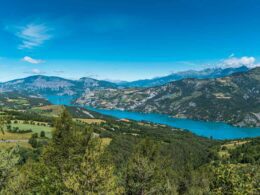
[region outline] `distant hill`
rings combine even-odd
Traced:
[[[37,75],[38,76],[33,76],[22,79],[13,80],[8,82],[2,83],[0,83],[0,92],[12,91],[16,91],[23,92],[31,94],[37,94],[44,95],[42,94],[48,95],[46,94],[61,95],[59,96],[65,95],[78,96],[82,94],[84,92],[90,90],[97,89],[112,88],[116,88],[117,86],[116,84],[109,82],[105,81],[101,81],[90,78],[82,78],[78,80],[70,80],[58,77],[51,77],[47,76]]]
[[[35,106],[43,106],[51,104],[47,100],[33,96],[26,96],[26,95],[15,92],[7,92],[5,93],[0,93],[0,107],[6,109],[8,109],[25,110]]]
[[[247,72],[233,74],[233,75],[222,78],[206,79],[185,79],[173,82],[161,86],[139,89],[141,88],[121,89],[114,89],[96,90],[85,94],[75,102],[77,103],[97,107],[109,109],[117,109],[144,112],[151,112],[167,114],[177,117],[217,121],[222,121],[241,126],[260,126],[260,66]]]
[[[240,66],[242,67],[234,68],[210,68],[198,71],[192,70],[175,73],[169,75],[164,77],[159,77],[152,79],[139,80],[131,82],[125,82],[117,83],[118,85],[126,87],[150,87],[163,85],[170,82],[179,80],[183,79],[192,78],[202,79],[211,78],[219,78],[231,75],[231,74],[241,72],[246,72],[250,69],[249,68],[245,66]]]

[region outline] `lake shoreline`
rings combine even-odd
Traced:
[[[72,100],[72,97],[66,97],[51,95],[53,96],[45,96],[46,99],[53,104],[58,105],[76,106],[85,108],[89,110],[94,111],[101,114],[111,116],[119,119],[123,118],[131,120],[140,121],[145,121],[169,126],[174,128],[183,129],[191,132],[197,135],[215,139],[226,140],[239,139],[256,137],[260,136],[260,128],[244,127],[237,127],[230,124],[224,122],[206,121],[197,120],[191,119],[175,118],[170,115],[151,113],[145,113],[116,110],[100,109],[82,105],[75,105],[71,104]]]

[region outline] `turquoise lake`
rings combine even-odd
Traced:
[[[150,114],[142,113],[132,112],[116,110],[110,110],[98,109],[90,107],[86,107],[87,109],[106,115],[112,116],[120,119],[123,118],[139,121],[145,121],[149,122],[162,124],[174,127],[188,130],[198,135],[207,137],[211,137],[214,139],[231,139],[244,138],[255,137],[260,136],[260,128],[246,128],[236,127],[225,123],[219,122],[209,122],[187,119],[183,119],[173,118],[167,115],[148,113]],[[49,100],[51,103],[59,105],[69,105],[73,97],[69,96],[48,96],[44,97]]]

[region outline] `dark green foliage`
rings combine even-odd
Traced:
[[[260,194],[259,187],[260,173],[259,160],[260,138],[253,139],[237,140],[232,148],[228,148],[227,146],[223,146],[217,150],[223,152],[223,148],[225,149],[224,152],[228,152],[229,156],[225,156],[210,164],[207,171],[213,174],[208,178],[210,182],[210,191],[214,194],[227,194],[225,195],[234,194]]]
[[[134,149],[126,166],[125,175],[125,188],[126,194],[135,194],[139,195],[146,194],[171,194],[176,193],[176,188],[174,178],[175,174],[172,169],[167,158],[160,154],[160,149],[158,143],[152,141],[147,139],[143,139]]]
[[[39,134],[35,133],[34,134],[33,133],[31,137],[28,142],[30,145],[31,143],[31,145],[33,148],[37,148],[38,146],[38,142],[37,137],[38,139],[38,135]]]
[[[55,129],[51,141],[42,134],[33,134],[29,141],[33,149],[22,148],[13,157],[14,163],[10,169],[4,169],[6,174],[1,193],[6,194],[130,194],[178,194],[182,195],[205,194],[251,194],[257,194],[259,187],[259,138],[244,140],[242,145],[237,141],[231,149],[228,141],[218,141],[196,136],[189,132],[171,128],[166,126],[141,122],[125,122],[108,119],[104,123],[87,125],[73,120],[68,111],[64,111],[55,121]],[[220,152],[231,154],[224,157],[219,156]],[[15,159],[18,154],[19,160]]]
[[[260,190],[259,189],[260,171],[259,173],[260,168],[259,166],[248,164],[249,165],[244,165],[220,164],[220,165],[212,168],[213,175],[211,179],[210,191],[214,194],[221,194],[225,195],[234,194],[259,194]]]
[[[168,127],[146,123],[139,124],[135,122],[126,122],[109,121],[109,123],[100,124],[101,127],[113,135],[110,145],[108,146],[106,154],[110,157],[111,161],[116,165],[116,174],[120,177],[121,185],[126,186],[126,178],[129,171],[126,171],[129,165],[140,150],[140,148],[156,151],[156,158],[160,159],[153,162],[155,166],[161,167],[161,180],[167,180],[169,185],[166,189],[172,189],[177,192],[177,191],[181,194],[186,193],[190,190],[193,180],[196,181],[193,177],[193,171],[215,159],[218,159],[215,150],[209,148],[211,148],[220,142],[204,138],[198,137],[189,132],[176,130]],[[169,177],[163,176],[165,169],[170,175]],[[194,185],[193,190],[199,190]],[[202,186],[207,184],[201,183]],[[129,189],[130,194],[131,190]]]
[[[253,139],[253,140],[239,146],[234,150],[231,150],[230,153],[231,153],[230,158],[231,162],[236,163],[249,163],[256,164],[260,165],[260,138],[255,138],[257,139]]]
[[[0,152],[0,192],[1,194],[1,190],[7,185],[8,181],[9,178],[11,177],[13,169],[14,170],[16,170],[16,165],[18,164],[19,160],[20,157],[18,153],[19,151],[19,147],[15,147],[10,150],[5,150],[1,149]]]
[[[21,133],[19,134],[27,133],[31,133],[32,131],[32,129],[22,130],[18,127],[13,127],[12,129],[10,125],[7,125],[7,131],[11,133]]]
[[[4,117],[0,116],[0,129],[1,133],[4,133],[4,128],[6,124],[6,121]]]
[[[93,136],[91,128],[83,129],[75,123],[74,123],[68,111],[64,110],[61,115],[56,121],[55,128],[52,139],[48,145],[44,147],[40,157],[34,160],[27,160],[27,155],[29,154],[24,153],[24,158],[26,162],[14,179],[10,180],[3,193],[20,194],[64,194],[73,193],[82,194],[85,192],[99,192],[96,190],[101,190],[106,194],[112,190],[121,191],[117,186],[116,179],[113,174],[113,166],[101,161],[101,156],[103,152],[103,147],[100,140],[95,141]],[[33,134],[29,141],[31,145],[39,151],[42,146],[41,143],[46,139],[39,138],[38,134]],[[95,169],[91,173],[91,168],[90,164],[96,165]],[[88,185],[84,186],[85,182],[89,182]],[[110,181],[105,187],[106,181]]]
[[[42,131],[41,130],[40,135],[41,138],[45,138],[46,137],[45,132],[46,131]]]

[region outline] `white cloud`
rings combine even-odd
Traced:
[[[34,59],[28,56],[25,56],[22,60],[29,63],[34,64],[38,64],[46,62],[45,61],[38,59]]]
[[[21,44],[17,47],[20,49],[31,49],[41,45],[46,41],[51,39],[52,38],[51,31],[52,31],[49,27],[44,24],[35,24],[31,23],[22,27],[18,27],[18,32],[15,33],[17,37],[19,37],[21,40]]]
[[[259,66],[260,64],[258,64],[256,63],[256,59],[254,57],[250,57],[246,56],[240,58],[234,57],[234,55],[230,56],[229,58],[222,61],[221,64],[224,67],[235,67],[246,66],[251,68]]]
[[[38,69],[34,69],[33,68],[32,73],[37,74],[39,74],[43,72]]]
[[[32,69],[31,71],[23,72],[27,74],[32,74],[36,75],[41,74],[45,74],[47,73],[38,69]]]
[[[231,58],[235,56],[235,54],[233,53],[228,57]]]

